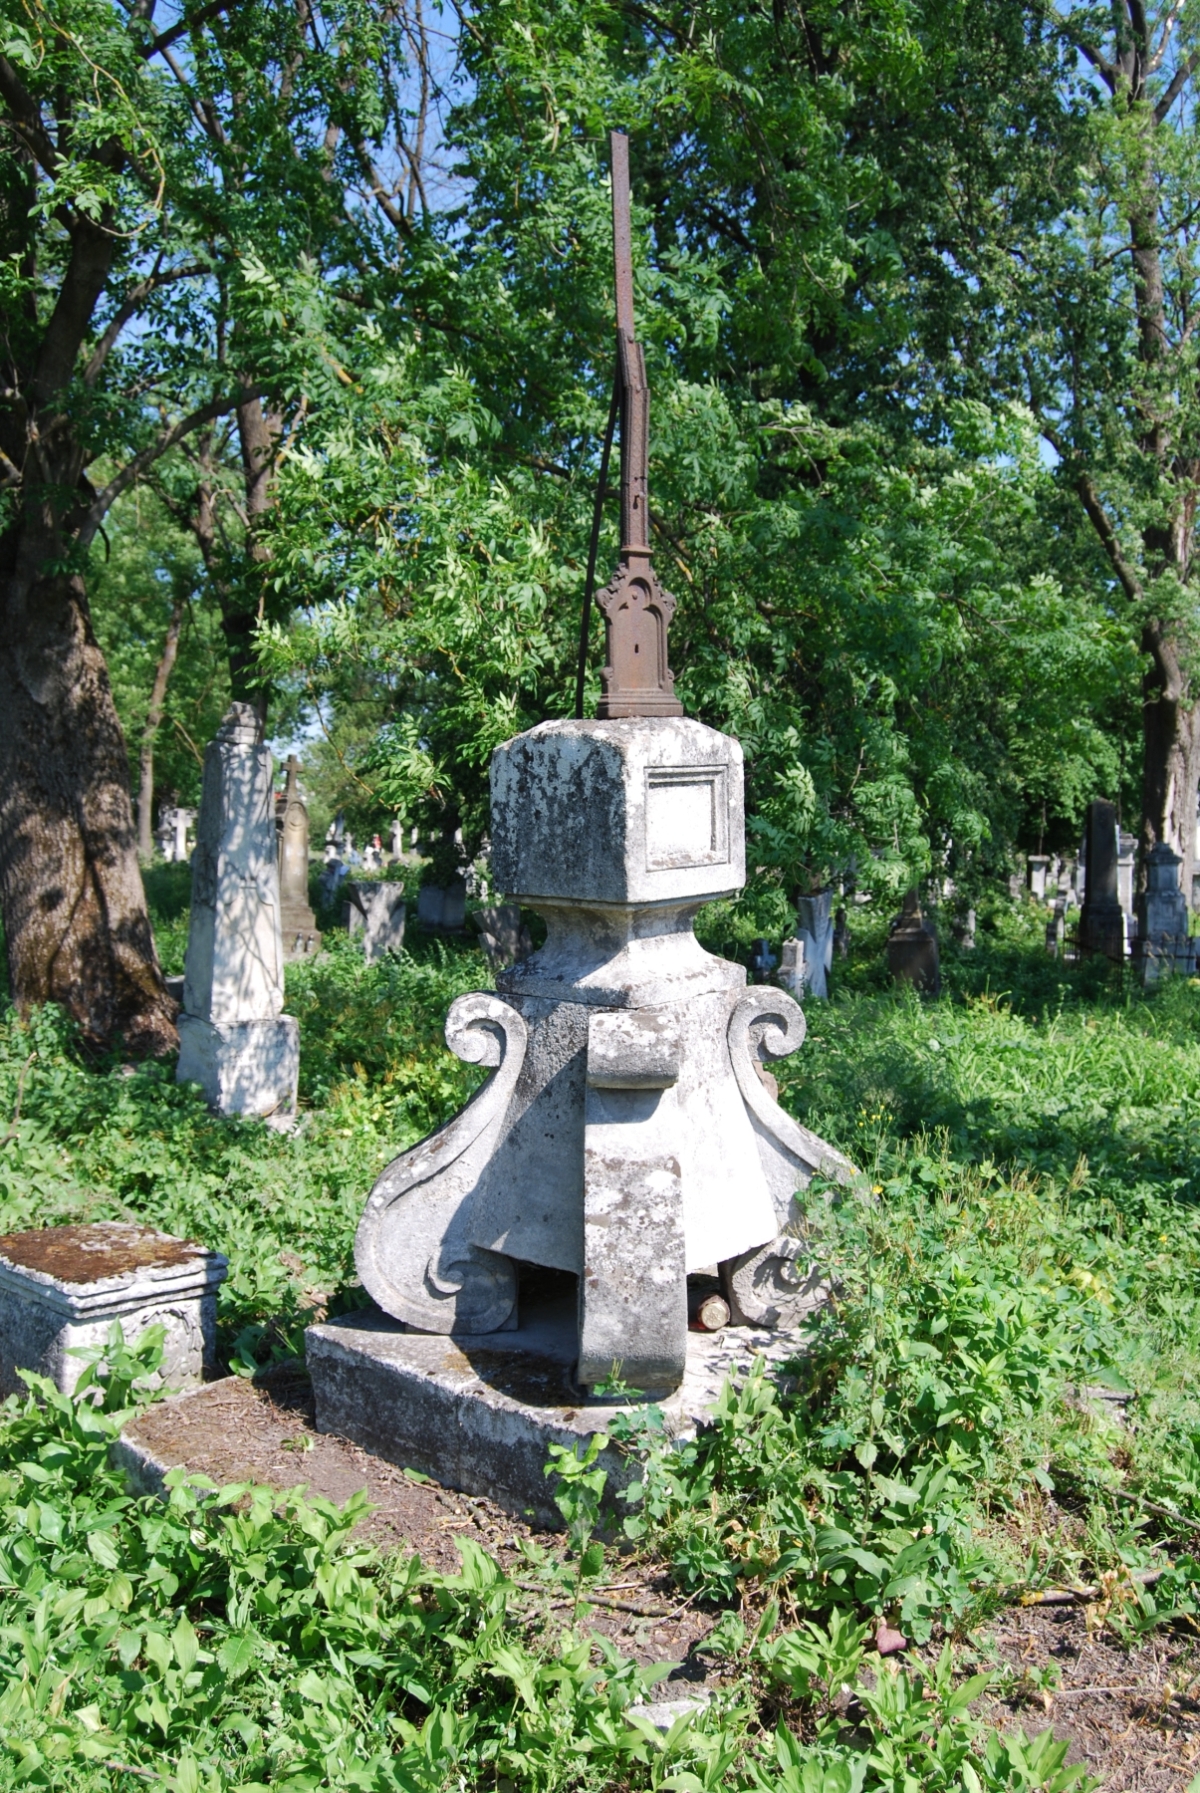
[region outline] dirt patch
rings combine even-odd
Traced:
[[[549,1553],[557,1563],[566,1563],[562,1536],[524,1524],[493,1502],[447,1489],[432,1480],[419,1480],[343,1438],[316,1432],[311,1384],[302,1372],[274,1372],[257,1384],[231,1377],[212,1384],[196,1395],[158,1405],[124,1434],[164,1467],[182,1464],[221,1485],[250,1481],[288,1492],[298,1486],[339,1503],[364,1489],[374,1509],[359,1525],[358,1534],[384,1550],[416,1551],[432,1568],[455,1574],[462,1564],[456,1541],[469,1537],[488,1551],[528,1594],[530,1610],[550,1627],[570,1624],[574,1603],[563,1590],[541,1588],[521,1547],[523,1542]],[[708,1662],[694,1653],[718,1615],[680,1597],[658,1565],[618,1560],[616,1568],[579,1613],[579,1623],[610,1638],[623,1652],[641,1662],[671,1661],[681,1666],[671,1678],[675,1693],[718,1680]]]
[[[67,1283],[85,1285],[140,1269],[166,1267],[186,1263],[205,1253],[204,1247],[132,1223],[102,1222],[87,1224],[57,1226],[0,1236],[0,1256],[14,1266],[43,1273]]]
[[[1016,1608],[987,1627],[991,1647],[980,1651],[981,1666],[994,1666],[996,1653],[1021,1679],[1012,1695],[977,1707],[977,1714],[1004,1731],[1018,1723],[1029,1735],[1049,1728],[1072,1744],[1068,1761],[1086,1764],[1092,1774],[1103,1776],[1104,1793],[1183,1793],[1200,1769],[1200,1642],[1169,1631],[1157,1632],[1138,1647],[1126,1650],[1110,1633],[1090,1631],[1085,1607]]]

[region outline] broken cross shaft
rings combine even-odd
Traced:
[[[620,398],[621,442],[620,481],[621,507],[621,549],[617,570],[596,599],[605,619],[606,663],[601,674],[601,693],[597,714],[602,719],[641,716],[680,716],[683,712],[668,662],[668,631],[676,600],[662,588],[652,566],[649,524],[647,464],[649,395],[642,348],[634,334],[628,137],[621,131],[610,135],[617,323],[617,375]]]

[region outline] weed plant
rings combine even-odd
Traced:
[[[173,1789],[732,1787],[815,1793],[1086,1786],[1052,1736],[983,1735],[971,1717],[989,1616],[1021,1589],[1099,1583],[1094,1620],[1132,1642],[1158,1626],[1190,1627],[1200,1606],[1200,1420],[1197,1309],[1200,1262],[1200,991],[1181,981],[1145,998],[1120,971],[1049,962],[1032,912],[998,906],[974,955],[945,955],[946,994],[930,1003],[884,989],[871,956],[839,964],[833,1001],[810,1007],[808,1043],[779,1069],[785,1106],[850,1154],[863,1174],[850,1191],[813,1190],[810,1224],[835,1289],[794,1366],[727,1391],[710,1430],[672,1449],[651,1407],[619,1440],[641,1465],[615,1521],[602,1521],[594,1458],[556,1466],[572,1556],[531,1549],[519,1580],[468,1548],[458,1577],[370,1553],[351,1538],[356,1512],[293,1496],[174,1486],[166,1503],[132,1498],[106,1454],[149,1363],[115,1339],[80,1400],[10,1401],[0,1419],[0,1786],[110,1788],[136,1779]],[[299,1350],[306,1316],[356,1303],[351,1240],[367,1188],[385,1161],[458,1108],[479,1078],[439,1044],[448,1002],[489,979],[473,947],[420,940],[370,969],[345,941],[288,974],[288,1004],[302,1028],[302,1124],[292,1136],[213,1117],[163,1069],[85,1062],[57,1013],[0,1021],[0,1228],[102,1216],[143,1218],[224,1249],[232,1264],[221,1307],[223,1350],[242,1371]],[[588,1592],[619,1546],[667,1563],[684,1593],[719,1610],[710,1648],[728,1667],[729,1692],[664,1737],[636,1713],[649,1678],[587,1635]],[[871,1650],[879,1626],[900,1631],[913,1648],[896,1666]]]

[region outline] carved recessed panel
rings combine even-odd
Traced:
[[[646,869],[685,869],[729,862],[729,829],[727,775],[724,767],[652,767],[646,769]]]

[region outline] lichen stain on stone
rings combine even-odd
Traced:
[[[84,1285],[139,1270],[187,1263],[205,1250],[199,1244],[174,1238],[149,1228],[118,1221],[39,1228],[0,1237],[0,1258],[14,1266],[48,1275],[67,1283]]]

